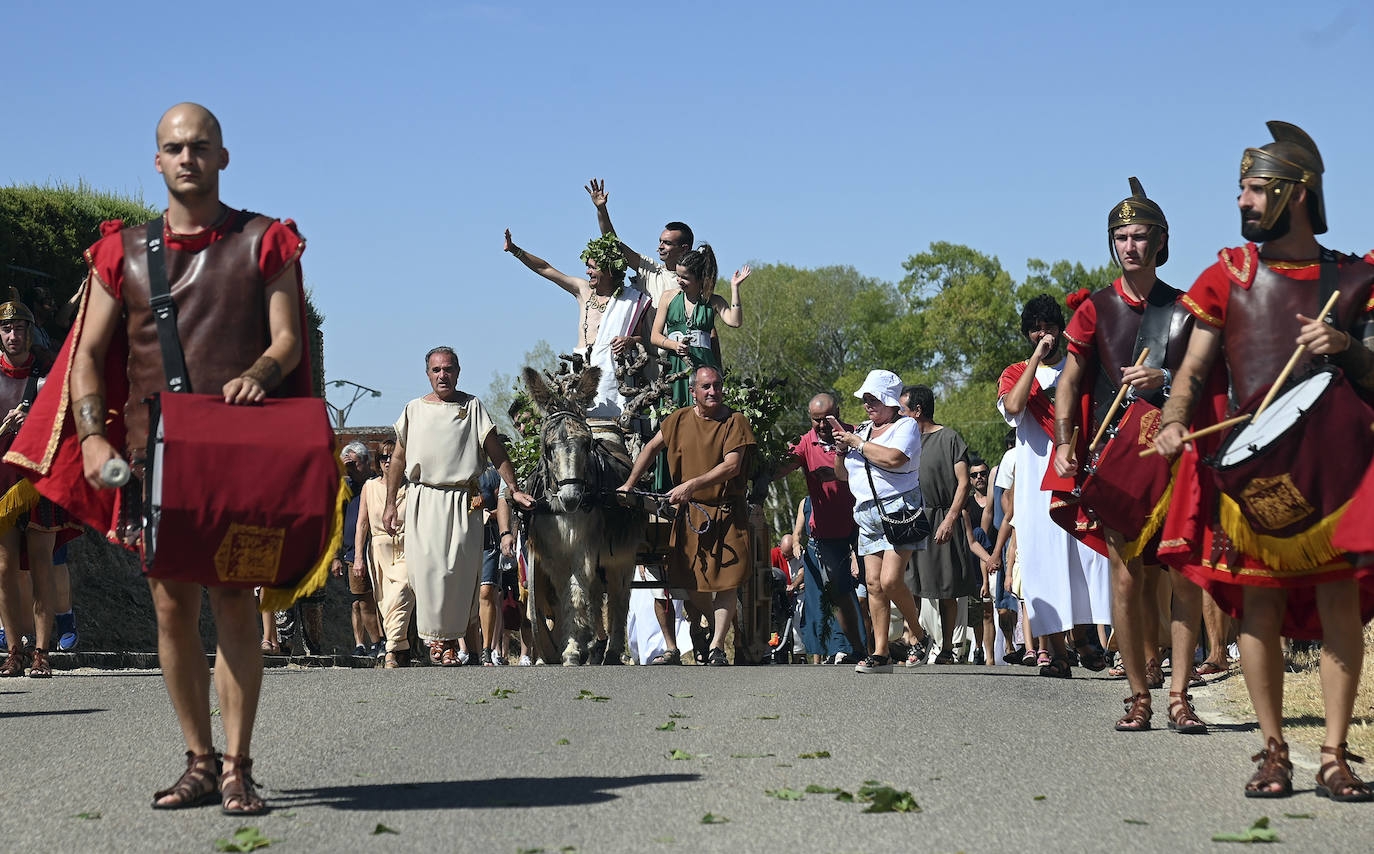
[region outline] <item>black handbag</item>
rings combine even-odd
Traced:
[[[886,540],[895,548],[915,547],[931,535],[931,527],[922,507],[905,508],[896,515],[890,516],[884,511],[882,500],[878,496],[868,459],[864,457],[865,468]]]

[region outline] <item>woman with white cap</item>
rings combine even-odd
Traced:
[[[855,499],[855,519],[859,529],[859,553],[864,562],[870,614],[874,628],[874,652],[855,667],[858,673],[887,673],[893,670],[888,648],[891,605],[895,604],[910,627],[919,625],[918,607],[903,577],[912,552],[923,547],[924,543],[894,544],[887,541],[880,513],[895,516],[922,505],[919,486],[920,432],[914,420],[899,415],[899,396],[904,386],[898,375],[886,370],[872,370],[854,396],[862,399],[868,420],[849,433],[832,417],[831,422],[838,451],[835,468],[837,479],[848,482]]]

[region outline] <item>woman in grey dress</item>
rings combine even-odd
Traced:
[[[942,637],[941,651],[935,660],[935,664],[952,664],[957,661],[952,645],[960,598],[978,594],[982,583],[981,562],[988,554],[973,538],[972,530],[977,521],[967,519],[966,507],[970,494],[967,445],[958,432],[934,422],[935,401],[931,388],[917,385],[906,388],[901,395],[902,413],[915,419],[921,432],[920,481],[924,509],[933,532],[926,549],[913,554],[917,598],[939,600]]]

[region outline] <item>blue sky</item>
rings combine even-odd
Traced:
[[[693,3],[255,3],[170,5],[139,12],[110,3],[6,1],[0,9],[8,87],[0,108],[0,182],[83,181],[161,204],[166,197],[152,163],[155,119],[173,102],[199,100],[220,116],[232,162],[221,184],[226,202],[297,220],[309,243],[303,269],[326,318],[326,373],[381,389],[384,397],[358,403],[350,424],[391,423],[407,400],[427,390],[420,355],[436,343],[452,344],[463,359],[462,387],[484,393],[494,371],[513,372],[522,354],[541,338],[564,350],[575,340],[574,300],[500,251],[502,230],[567,272],[580,272],[579,251],[597,227],[583,185],[592,175],[607,179],[612,217],[626,242],[649,253],[664,222],[681,218],[715,246],[723,270],[748,262],[853,266],[868,275],[896,281],[905,257],[943,239],[996,254],[1019,278],[1029,257],[1105,262],[1105,216],[1136,174],[1170,217],[1171,257],[1161,276],[1185,288],[1222,246],[1240,243],[1234,193],[1241,150],[1268,141],[1265,119],[1291,120],[1314,135],[1325,161],[1330,246],[1361,253],[1374,245],[1362,196],[1370,191],[1371,114],[1369,52],[1374,9],[1351,3]],[[766,296],[745,284],[745,311],[766,310]]]

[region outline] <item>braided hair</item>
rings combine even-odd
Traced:
[[[687,253],[678,261],[678,266],[683,268],[701,283],[701,290],[698,301],[709,301],[714,293],[718,272],[718,266],[714,252],[709,243],[701,243],[698,248]]]

